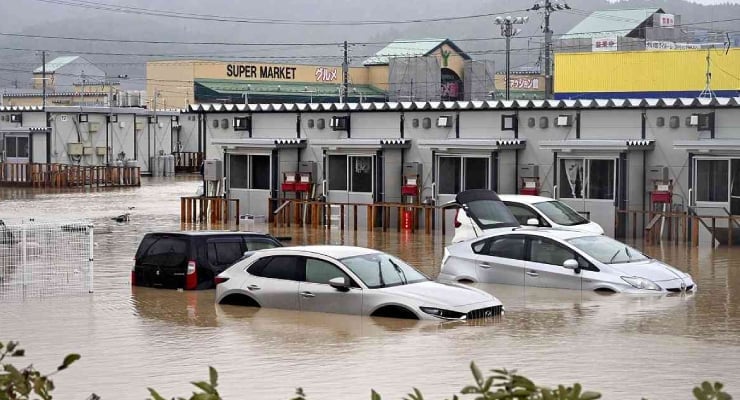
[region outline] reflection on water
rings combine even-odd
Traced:
[[[171,396],[189,393],[188,381],[206,378],[208,364],[218,368],[225,398],[288,399],[296,386],[304,387],[312,399],[367,398],[372,387],[388,398],[400,398],[415,385],[432,398],[449,397],[470,381],[468,364],[473,359],[483,368],[512,367],[544,384],[582,382],[587,388],[603,391],[607,398],[689,398],[691,386],[706,378],[725,381],[731,392],[740,393],[736,372],[740,366],[740,249],[699,249],[665,245],[643,249],[649,254],[692,274],[700,289],[691,295],[653,296],[604,295],[588,292],[478,284],[478,288],[498,296],[506,305],[506,314],[494,320],[459,323],[439,323],[214,305],[214,291],[186,292],[130,287],[128,282],[133,255],[143,234],[152,230],[179,230],[179,196],[193,195],[198,183],[189,178],[146,180],[141,188],[101,189],[48,193],[27,189],[0,189],[0,217],[86,218],[95,222],[95,294],[88,296],[53,297],[4,301],[0,307],[0,340],[20,339],[34,364],[43,370],[53,369],[65,353],[80,352],[84,356],[77,365],[57,376],[58,398],[83,398],[93,391],[106,399],[141,399],[147,397],[146,387],[154,387]],[[293,227],[274,229],[263,225],[255,227],[292,238],[289,244],[353,244],[375,248],[399,255],[432,277],[437,275],[446,237],[404,233],[318,231]],[[109,219],[134,205],[131,222],[121,224]]]

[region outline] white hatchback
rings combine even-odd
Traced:
[[[512,212],[521,225],[535,225],[529,223],[531,219],[536,219],[538,227],[548,227],[597,234],[604,234],[603,228],[598,224],[585,218],[571,207],[559,200],[547,197],[526,195],[503,194],[499,194],[500,198],[504,203]]]
[[[458,320],[492,317],[502,313],[503,309],[501,302],[488,293],[468,286],[454,283],[446,284],[433,281],[400,259],[374,249],[346,246],[303,246],[260,250],[232,266],[217,276],[216,300],[217,304],[230,304],[311,311],[413,319]]]

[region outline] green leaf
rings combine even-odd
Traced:
[[[470,367],[476,382],[479,386],[483,384],[483,380],[481,371],[479,369],[474,362],[471,362]]]
[[[167,400],[162,396],[155,390],[151,388],[148,388],[148,390],[153,399],[154,400]]]
[[[19,350],[15,350],[11,355],[11,357],[23,357],[25,354],[25,350],[21,349],[17,349]]]
[[[211,366],[209,366],[209,374],[210,382],[211,386],[215,387],[217,386],[218,374],[217,370]]]
[[[586,391],[581,395],[580,400],[593,400],[600,399],[602,395],[598,392],[588,391]]]
[[[215,389],[208,383],[203,381],[199,381],[197,382],[192,382],[190,383],[199,388],[204,392],[209,394],[213,394],[215,393]]]
[[[14,351],[18,344],[18,342],[9,341],[7,345],[7,350],[5,350],[9,353],[11,353]]]
[[[73,363],[81,358],[82,357],[78,354],[72,353],[74,354],[68,354],[64,359],[62,365],[61,365],[56,369],[59,371],[63,370],[67,368]]]
[[[381,400],[381,396],[374,390],[371,389],[371,400]]]
[[[712,387],[710,383],[708,381],[704,381],[703,383],[702,381],[701,387],[704,392],[708,394],[713,393]]]
[[[480,389],[478,387],[474,386],[466,386],[461,390],[461,394],[469,394],[480,393]]]

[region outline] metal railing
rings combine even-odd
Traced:
[[[175,172],[199,172],[201,165],[203,161],[203,152],[173,152],[175,159]]]
[[[84,166],[61,164],[24,163],[0,163],[0,186],[53,187],[51,188],[97,186],[141,186],[141,167],[111,166]]]

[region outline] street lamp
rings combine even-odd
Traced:
[[[511,37],[516,35],[521,32],[521,29],[513,28],[513,25],[518,24],[523,24],[527,22],[529,18],[527,16],[523,17],[517,17],[507,16],[503,18],[501,17],[495,17],[495,23],[501,27],[501,33],[506,39],[506,71],[505,82],[506,86],[505,97],[506,101],[510,99],[510,45]]]

